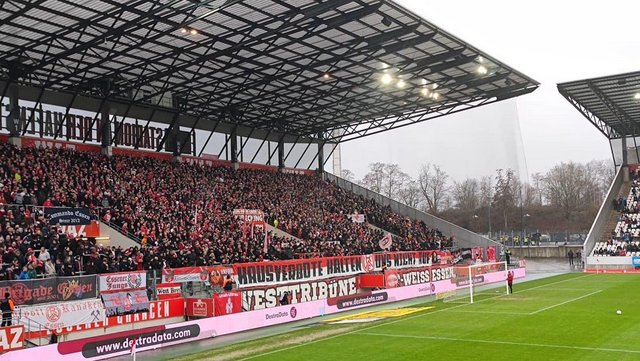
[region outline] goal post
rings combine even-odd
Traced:
[[[506,262],[489,262],[458,266],[455,266],[455,277],[453,281],[456,285],[456,289],[447,293],[442,295],[443,302],[450,303],[473,303],[478,301],[484,299],[507,295],[509,291],[507,279],[508,273],[508,268]]]

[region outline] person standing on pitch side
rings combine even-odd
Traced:
[[[508,271],[507,279],[508,287],[509,294],[512,294],[513,292],[512,286],[513,284],[514,275],[512,271]]]

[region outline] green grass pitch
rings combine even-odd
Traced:
[[[515,283],[512,296],[486,291],[478,294],[475,304],[431,302],[423,305],[436,308],[402,317],[361,325],[322,325],[289,333],[180,357],[173,360],[182,361],[221,360],[235,359],[264,361],[391,360],[528,360],[543,361],[562,360],[601,361],[640,360],[640,276],[619,274],[567,274],[529,282]],[[617,315],[615,310],[622,310],[623,315]]]

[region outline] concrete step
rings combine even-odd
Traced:
[[[272,232],[273,235],[280,237],[297,240],[301,240],[299,238],[292,235],[286,232],[271,225],[267,224],[266,223],[266,228],[268,232]]]

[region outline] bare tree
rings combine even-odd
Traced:
[[[419,172],[418,179],[418,184],[423,195],[427,203],[427,208],[429,212],[436,214],[440,211],[446,197],[447,197],[448,185],[448,174],[438,166],[427,163],[422,166]]]
[[[418,209],[423,202],[424,199],[421,191],[417,181],[413,180],[408,175],[404,174],[403,181],[398,193],[398,200],[407,205],[414,208]]]
[[[350,170],[348,169],[342,169],[341,173],[341,177],[346,180],[351,182],[355,182],[356,180],[355,174]]]
[[[383,181],[383,194],[390,198],[395,198],[401,187],[403,182],[408,176],[403,172],[398,164],[385,164],[383,171],[384,176]]]
[[[543,205],[543,186],[544,176],[539,172],[536,173],[531,175],[531,178],[533,182],[531,190],[535,195],[535,201],[532,203],[538,205]]]
[[[497,169],[495,179],[496,182],[494,190],[495,190],[493,201],[503,217],[504,225],[504,229],[508,229],[509,225],[509,215],[512,209],[516,206],[519,201],[517,190],[514,186],[516,185],[515,178],[515,174],[512,169],[508,169],[505,171],[502,169]]]
[[[586,167],[577,163],[570,162],[560,164],[555,166],[548,172],[544,182],[544,188],[545,194],[551,205],[562,209],[566,220],[569,220],[573,211],[584,205],[585,198],[588,197],[589,176]]]
[[[451,194],[454,202],[454,206],[460,209],[475,210],[478,206],[480,202],[480,182],[476,179],[468,178],[460,182],[454,181]]]
[[[381,193],[383,188],[384,176],[385,178],[384,172],[385,164],[381,162],[378,162],[369,164],[369,172],[364,176],[362,180],[362,184],[366,187],[377,193]]]

